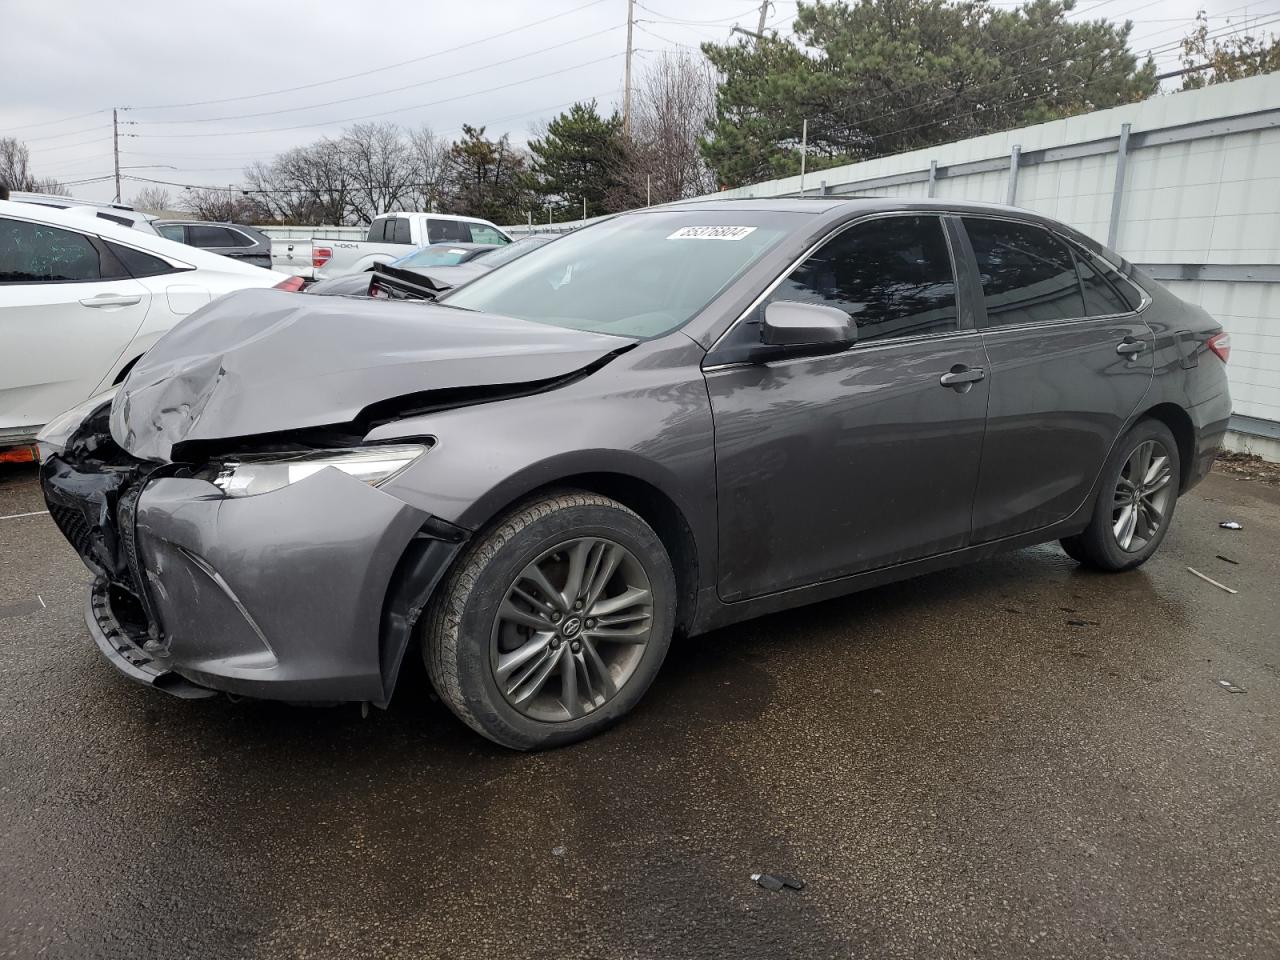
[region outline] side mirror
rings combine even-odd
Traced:
[[[851,316],[839,308],[795,301],[775,301],[767,305],[761,324],[761,340],[766,347],[781,348],[786,354],[838,352],[853,345],[857,338],[857,327]]]

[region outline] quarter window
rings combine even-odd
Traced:
[[[96,280],[102,277],[99,253],[87,237],[75,232],[41,224],[0,218],[0,283],[30,283]]]
[[[846,311],[857,323],[859,342],[957,330],[956,288],[949,252],[940,220],[936,216],[902,217],[880,218],[856,225],[826,243],[795,270],[773,292],[769,301],[796,301],[834,306]]]
[[[1083,256],[1077,255],[1076,261],[1084,297],[1085,315],[1090,317],[1112,315],[1130,312],[1129,306],[1120,296],[1110,282],[1097,272]]]
[[[177,268],[157,257],[110,241],[105,241],[109,250],[120,262],[132,277],[136,278],[154,276],[169,273],[177,272]]]
[[[1065,245],[1042,229],[1026,224],[966,217],[963,221],[974,249],[983,290],[988,327],[1079,318],[1086,314],[1072,254]]]
[[[222,248],[236,246],[235,241],[230,231],[224,227],[202,224],[192,224],[187,227],[189,244],[201,248]]]

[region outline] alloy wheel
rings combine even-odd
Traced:
[[[1116,544],[1125,552],[1139,552],[1156,537],[1166,521],[1171,500],[1175,493],[1171,459],[1168,451],[1161,441],[1149,438],[1138,445],[1130,455],[1123,467],[1114,492],[1112,523]]]
[[[635,673],[653,631],[653,590],[643,567],[631,551],[610,539],[580,536],[557,545],[527,564],[509,587],[496,616],[491,638],[491,665],[496,683],[508,703],[523,715],[543,722],[572,721],[597,709],[613,697]]]

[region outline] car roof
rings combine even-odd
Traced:
[[[37,204],[0,201],[0,216],[39,222],[97,236],[158,255],[174,262],[190,266],[218,269],[224,272],[255,272],[263,269],[164,238],[156,234],[145,232],[97,217],[95,208],[78,207],[62,209]]]

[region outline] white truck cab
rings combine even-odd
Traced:
[[[366,239],[362,241],[333,238],[317,238],[312,241],[312,263],[315,279],[327,279],[372,270],[375,264],[392,262],[422,247],[436,243],[468,242],[502,244],[511,242],[512,238],[491,222],[471,217],[419,212],[396,212],[378,216],[371,223]]]

